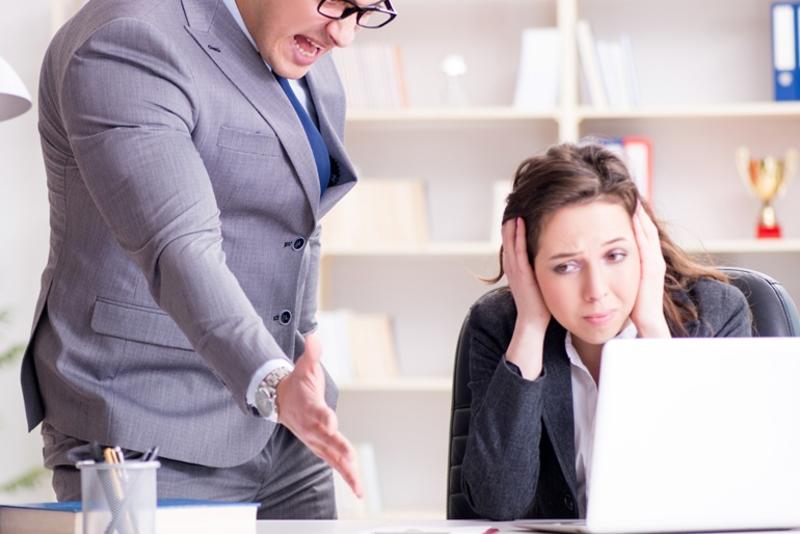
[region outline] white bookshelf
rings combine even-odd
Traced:
[[[341,387],[340,422],[355,440],[374,443],[385,517],[425,510],[444,516],[447,448],[453,356],[461,322],[471,303],[490,288],[479,279],[496,274],[498,245],[492,242],[492,182],[512,178],[519,162],[552,144],[592,135],[649,137],[654,143],[654,207],[675,240],[693,254],[707,255],[720,264],[752,267],[778,278],[800,302],[800,209],[800,183],[791,184],[775,207],[786,237],[781,240],[752,239],[759,202],[748,193],[733,164],[736,147],[748,145],[754,154],[780,154],[799,143],[800,103],[772,103],[768,0],[707,0],[700,11],[695,1],[617,0],[409,0],[400,6],[401,16],[384,31],[359,33],[358,41],[385,41],[403,46],[411,107],[393,110],[349,110],[345,142],[363,179],[410,178],[426,181],[432,242],[421,246],[326,247],[323,234],[321,308],[346,308],[361,312],[386,312],[394,318],[401,379]],[[578,16],[590,21],[596,38],[609,38],[623,31],[631,35],[642,96],[641,106],[630,109],[594,109],[584,101],[573,33]],[[511,107],[522,29],[534,26],[558,26],[565,52],[559,105],[553,110],[523,113]],[[463,54],[470,70],[463,80],[471,102],[467,108],[443,107],[438,62],[450,52]]]

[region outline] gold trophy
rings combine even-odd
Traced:
[[[781,228],[777,221],[772,203],[775,198],[782,194],[798,167],[798,150],[788,149],[783,160],[770,156],[760,159],[751,159],[749,149],[741,146],[736,153],[736,162],[739,173],[753,194],[762,201],[762,205],[759,215],[756,234],[757,238],[778,238],[782,236]]]

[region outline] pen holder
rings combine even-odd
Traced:
[[[83,534],[155,534],[155,517],[157,498],[156,471],[160,464],[155,461],[141,462],[137,460],[117,464],[86,462],[80,462],[76,465],[80,470],[81,476],[83,523]]]

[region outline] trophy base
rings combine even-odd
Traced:
[[[757,225],[757,239],[774,239],[782,237],[781,227],[779,225],[771,226],[761,225]]]

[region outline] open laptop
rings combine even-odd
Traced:
[[[602,533],[626,533],[749,530],[800,528],[800,338],[613,339],[604,346],[590,472],[586,521],[529,521],[516,523],[527,530]]]

